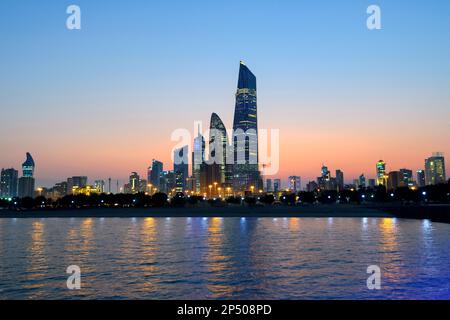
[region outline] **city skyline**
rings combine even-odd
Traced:
[[[112,26],[101,4],[79,1],[84,13],[83,28],[77,33],[70,33],[60,21],[63,5],[0,3],[1,12],[9,13],[0,23],[0,31],[5,41],[2,61],[9,61],[1,75],[3,116],[0,121],[0,167],[17,169],[25,152],[30,151],[39,162],[35,176],[37,185],[50,186],[73,175],[125,181],[132,170],[144,177],[152,159],[158,159],[168,166],[171,158],[170,133],[177,128],[190,128],[195,121],[209,122],[209,112],[219,114],[227,129],[232,127],[233,114],[229,110],[235,103],[235,62],[241,60],[250,63],[258,78],[259,128],[280,128],[280,172],[272,178],[300,175],[305,182],[314,179],[323,162],[333,169],[342,169],[349,181],[363,173],[369,178],[374,178],[373,162],[384,158],[390,171],[404,168],[423,169],[423,159],[436,150],[450,155],[448,95],[450,64],[446,58],[450,52],[450,44],[441,40],[442,30],[450,30],[450,24],[441,14],[450,8],[450,4],[430,4],[421,0],[410,7],[408,17],[404,16],[402,3],[381,1],[384,28],[377,33],[365,29],[366,5],[330,4],[328,11],[319,5],[288,2],[289,10],[279,4],[260,2],[256,8],[251,1],[244,4],[233,2],[196,7],[196,12],[180,2],[171,13],[180,21],[166,30],[164,40],[153,32],[166,26],[163,3],[134,8],[113,3],[110,10],[121,13],[122,22]],[[236,37],[240,27],[226,23],[242,17],[253,26],[254,38]],[[269,10],[274,13],[274,23],[267,25],[260,14]],[[405,27],[419,16],[422,23],[420,29]],[[126,31],[141,30],[132,37],[125,37],[130,33],[121,31],[124,26]],[[9,18],[19,13],[24,19],[19,22]],[[131,52],[132,61],[120,57]],[[200,17],[209,17],[206,28]],[[278,18],[277,12],[283,12],[284,19]],[[41,24],[38,17],[43,17],[46,22]],[[13,38],[7,30],[15,31]],[[180,29],[182,23],[188,28]]]

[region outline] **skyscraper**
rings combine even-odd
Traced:
[[[19,179],[18,188],[18,196],[22,198],[25,197],[34,197],[35,181],[34,177],[35,163],[30,153],[26,152],[26,161],[22,164],[22,170],[23,176]]]
[[[442,153],[436,152],[429,158],[425,159],[425,180],[427,185],[434,185],[442,183],[446,183],[445,161],[444,157]]]
[[[417,170],[416,175],[417,173],[417,183],[418,187],[424,187],[426,185],[425,178],[425,171],[423,170]]]
[[[266,191],[269,192],[273,191],[272,180],[273,179],[267,179],[266,182]]]
[[[412,170],[403,168],[404,169],[400,169],[401,180],[400,185],[401,186],[405,187],[412,186],[413,182],[413,172]]]
[[[298,176],[291,176],[287,179],[289,179],[289,190],[294,191],[292,192],[297,192],[301,190],[301,178]]]
[[[205,140],[202,134],[201,134],[200,125],[198,129],[198,134],[196,138],[194,138],[193,150],[192,159],[192,175],[194,178],[195,190],[196,194],[201,192],[201,167],[203,163],[204,165],[205,159]]]
[[[258,147],[257,105],[257,95],[256,78],[246,65],[241,61],[240,65],[235,108],[233,127],[233,139],[234,155],[233,180],[234,188],[239,191],[249,190],[252,186],[257,189],[263,188],[259,170]]]
[[[129,178],[129,189],[130,193],[138,193],[140,190],[140,177],[136,172],[132,172]]]
[[[157,189],[161,189],[160,181],[163,170],[163,163],[157,160],[153,159],[152,162],[150,175],[148,178],[149,183],[152,184],[153,187]]]
[[[336,172],[336,184],[339,191],[340,191],[344,190],[344,172],[339,169],[337,169]]]
[[[12,168],[8,169],[2,169],[1,171],[0,184],[0,198],[12,198],[17,197],[18,187],[18,171]]]
[[[388,178],[386,174],[386,164],[383,160],[379,160],[376,165],[376,169],[377,185],[382,185],[386,187],[387,185],[387,178]]]
[[[228,139],[226,129],[222,121],[219,116],[214,112],[211,117],[210,126],[209,153],[208,165],[217,165],[217,176],[214,180],[220,185],[226,187],[231,186],[233,176],[232,173],[232,165],[227,163],[228,157],[233,156],[228,154],[229,148]]]
[[[365,178],[364,174],[362,174],[359,176],[358,183],[358,187],[361,188],[365,188],[366,186],[366,176]]]
[[[280,191],[281,189],[281,180],[279,179],[275,179],[274,182],[274,192],[276,193]]]
[[[187,178],[189,177],[188,162],[188,152],[189,148],[187,145],[179,149],[174,150],[174,163],[175,187],[177,192],[182,192],[186,190]]]
[[[387,186],[388,190],[394,190],[401,186],[402,180],[403,182],[403,177],[400,171],[393,171],[388,173],[388,181]]]

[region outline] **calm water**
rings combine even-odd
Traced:
[[[423,299],[450,298],[450,225],[429,222],[392,219],[368,219],[246,218],[124,218],[70,219],[0,219],[0,299],[34,299],[81,298],[194,299],[212,298],[227,299],[340,299],[355,298]],[[367,277],[366,270],[369,265],[379,265],[382,271],[382,290],[368,291],[366,284]],[[70,265],[79,265],[82,273],[81,290],[71,291],[66,288],[66,268]]]

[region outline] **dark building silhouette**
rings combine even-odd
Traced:
[[[153,159],[152,162],[150,173],[148,179],[149,183],[155,188],[159,190],[161,189],[161,186],[160,181],[163,170],[163,163],[157,160]]]
[[[12,168],[8,169],[2,169],[1,171],[0,184],[0,198],[12,198],[17,197],[18,193],[18,171]]]
[[[417,176],[417,186],[420,187],[424,187],[426,185],[425,178],[425,171],[423,170],[419,170],[416,172]]]
[[[194,190],[197,194],[201,192],[201,167],[205,161],[205,140],[203,136],[200,131],[200,125],[198,129],[198,134],[194,141],[192,157],[192,175],[194,179]]]
[[[336,184],[339,191],[345,190],[344,189],[344,175],[343,171],[339,170],[336,170]]]
[[[176,192],[182,192],[186,190],[187,180],[189,176],[188,157],[188,151],[189,149],[187,145],[179,149],[174,150],[174,168],[175,182],[175,186]]]

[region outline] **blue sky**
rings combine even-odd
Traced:
[[[442,0],[426,1],[349,1],[252,1],[185,1],[43,0],[39,1],[1,0],[0,5],[0,109],[0,166],[19,166],[26,151],[33,152],[41,168],[39,175],[43,183],[49,183],[70,175],[83,174],[121,178],[135,170],[143,172],[152,158],[170,159],[170,132],[177,128],[191,128],[195,119],[207,122],[211,112],[217,112],[227,126],[231,125],[239,60],[244,60],[258,77],[259,127],[285,129],[289,138],[298,141],[314,132],[321,138],[315,144],[326,144],[324,132],[344,132],[347,138],[353,133],[372,132],[364,136],[374,151],[358,149],[348,155],[348,172],[370,171],[373,164],[366,159],[383,157],[394,166],[402,166],[401,157],[406,158],[403,165],[418,169],[427,154],[439,150],[449,153],[450,120],[450,2]],[[281,174],[296,173],[308,177],[314,174],[313,160],[319,166],[325,161],[334,166],[345,166],[345,161],[337,162],[339,150],[319,151],[306,144],[287,142],[284,149],[303,149],[305,155],[296,165],[286,161]],[[71,4],[80,5],[82,13],[82,30],[70,31],[65,28],[67,7]],[[371,4],[380,5],[383,30],[369,31],[366,27],[366,9]],[[373,146],[373,131],[380,130],[383,143],[394,134],[399,137],[391,140],[394,146]],[[103,153],[116,165],[105,166],[100,158]],[[412,151],[404,148],[407,143],[425,145]],[[352,163],[362,153],[365,162]],[[125,153],[136,155],[130,159]]]

